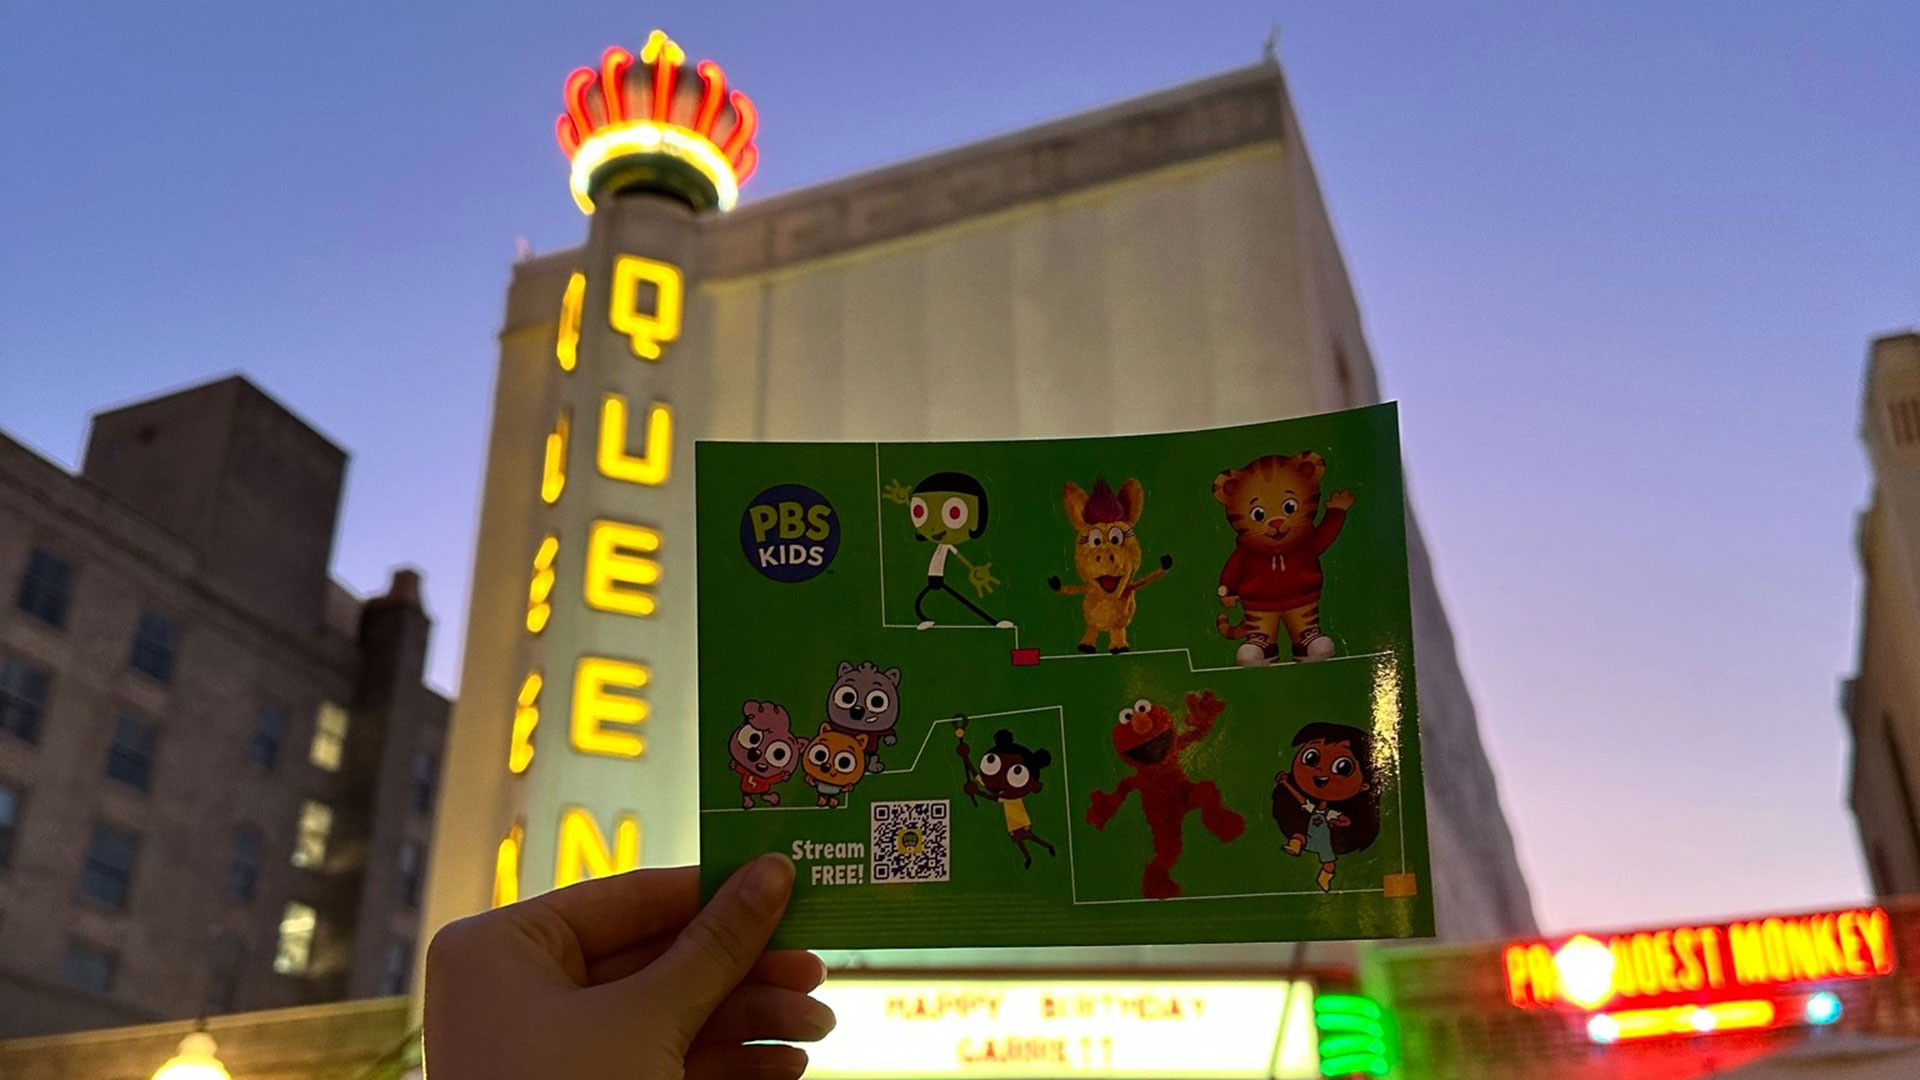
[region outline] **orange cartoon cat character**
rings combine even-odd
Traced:
[[[1218,593],[1224,607],[1243,606],[1242,621],[1233,625],[1223,613],[1217,620],[1219,631],[1229,639],[1244,639],[1235,656],[1241,666],[1260,666],[1277,660],[1283,627],[1294,659],[1321,660],[1333,656],[1336,644],[1320,627],[1319,609],[1324,579],[1319,559],[1339,535],[1354,499],[1350,491],[1336,491],[1326,498],[1326,510],[1315,523],[1326,466],[1321,454],[1310,451],[1291,456],[1269,455],[1216,475],[1212,489],[1237,534],[1236,547],[1222,571]]]
[[[1091,495],[1071,481],[1063,486],[1063,506],[1076,538],[1074,563],[1082,584],[1063,584],[1058,576],[1048,578],[1048,585],[1057,593],[1081,596],[1085,632],[1077,647],[1081,653],[1095,653],[1100,635],[1106,633],[1111,654],[1129,652],[1127,630],[1136,614],[1138,592],[1163,577],[1172,565],[1171,555],[1161,555],[1158,569],[1137,577],[1144,560],[1142,547],[1134,531],[1143,511],[1144,491],[1138,479],[1127,479],[1116,495],[1103,477],[1096,479]]]

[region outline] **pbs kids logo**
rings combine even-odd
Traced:
[[[803,582],[820,574],[833,560],[840,544],[840,522],[831,504],[819,493],[803,485],[783,484],[766,489],[751,501],[741,520],[741,543],[748,561],[768,578],[785,583]]]

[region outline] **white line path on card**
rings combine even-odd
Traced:
[[[892,623],[887,621],[886,591],[885,514],[885,483],[881,466],[881,443],[873,442],[874,460],[877,558],[882,628],[924,631],[918,623]],[[1191,674],[1210,674],[1257,670],[1266,667],[1245,667],[1235,664],[1202,667],[1196,665],[1190,649],[1182,646],[1156,649],[1134,650],[1119,654],[1097,652],[1091,653],[1042,654],[1038,658],[1043,661],[1113,659],[1123,656],[1181,655]],[[1407,871],[1407,852],[1405,838],[1405,785],[1396,781],[1395,788],[1399,842],[1400,871]],[[1020,649],[1020,629],[1017,624],[1001,627],[981,624],[963,625],[936,624],[924,630],[1004,630],[1013,633],[1013,649]],[[1334,664],[1351,661],[1373,661],[1393,656],[1389,651],[1337,656],[1317,663]],[[1066,743],[1062,711],[1061,762],[1064,776],[1066,768]],[[1368,891],[1364,890],[1334,890],[1338,892]],[[1253,895],[1296,895],[1292,894],[1248,894]],[[1404,703],[1399,714],[1404,717]]]

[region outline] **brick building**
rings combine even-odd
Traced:
[[[404,992],[412,965],[448,701],[421,683],[430,622],[414,571],[397,570],[386,595],[360,601],[327,574],[347,454],[244,379],[235,376],[96,415],[78,476],[0,435],[0,1038]]]

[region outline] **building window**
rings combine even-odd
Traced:
[[[425,859],[422,845],[415,841],[408,841],[400,849],[398,868],[398,889],[402,906],[409,910],[418,908],[420,902]]]
[[[177,643],[178,629],[174,620],[150,611],[144,611],[140,614],[129,660],[131,667],[161,682],[171,681]]]
[[[22,816],[24,797],[21,789],[0,782],[0,869],[11,865],[12,855]]]
[[[425,814],[431,811],[434,801],[439,764],[436,756],[421,750],[414,755],[411,765],[409,796],[410,805],[415,812]]]
[[[303,802],[298,820],[296,841],[291,861],[294,866],[309,869],[317,868],[324,863],[334,813],[328,805],[309,799]]]
[[[345,708],[331,701],[321,703],[318,710],[315,729],[310,749],[310,760],[313,765],[330,772],[336,772],[341,768],[349,723],[349,715]]]
[[[285,711],[276,706],[263,705],[257,713],[249,753],[249,760],[264,770],[272,772],[276,767],[286,722]]]
[[[51,679],[48,672],[17,657],[9,657],[0,663],[0,732],[7,732],[30,743],[37,742]]]
[[[111,992],[118,961],[116,953],[79,939],[70,939],[61,967],[61,981],[69,986],[80,990],[103,995]]]
[[[413,963],[413,951],[411,943],[403,940],[396,940],[389,944],[386,954],[381,993],[385,996],[403,995],[408,991]]]
[[[136,834],[102,822],[95,822],[83,867],[80,889],[84,895],[115,911],[126,910],[140,838]]]
[[[109,748],[105,775],[143,792],[150,790],[152,770],[158,735],[157,726],[133,716],[121,715],[116,722],[113,740]]]
[[[17,600],[17,608],[53,628],[63,627],[71,589],[73,573],[72,564],[40,548],[34,548],[31,554]]]
[[[235,830],[228,876],[228,892],[231,899],[246,902],[253,900],[257,885],[261,847],[261,832],[251,825],[244,825]]]
[[[309,969],[317,922],[317,916],[314,908],[304,903],[290,901],[283,910],[273,968],[276,973],[291,975],[305,975]]]

